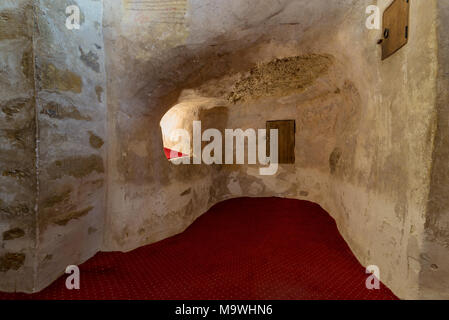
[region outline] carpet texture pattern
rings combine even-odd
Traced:
[[[143,247],[127,253],[99,253],[80,267],[80,290],[68,290],[65,286],[67,275],[62,276],[48,288],[37,294],[0,294],[0,299],[109,299],[154,299],[185,300],[204,299],[208,300],[289,299],[332,299],[369,300],[398,299],[383,283],[379,290],[368,290],[364,284],[368,276],[362,266],[356,259],[339,233],[333,219],[318,205],[304,201],[275,198],[240,198],[225,201],[216,205],[198,219],[183,233],[154,244]]]

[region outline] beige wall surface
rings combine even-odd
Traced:
[[[35,276],[36,220],[36,198],[37,194],[36,159],[35,87],[34,80],[33,53],[33,8],[31,0],[20,0],[16,1],[1,1],[0,6],[0,244],[0,289],[33,291]]]

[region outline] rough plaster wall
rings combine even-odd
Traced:
[[[365,28],[365,9],[372,1],[261,1],[256,5],[243,1],[189,1],[182,5],[186,15],[163,17],[152,11],[129,12],[132,1],[115,0],[105,3],[105,38],[108,74],[109,147],[108,208],[104,245],[106,250],[129,250],[181,231],[209,207],[218,201],[239,196],[278,196],[305,199],[319,203],[335,218],[341,232],[362,264],[375,264],[380,267],[382,280],[401,298],[420,298],[419,280],[422,263],[422,247],[434,131],[437,64],[435,22],[437,1],[412,1],[409,45],[388,60],[380,62],[380,50],[375,43],[381,36],[381,31],[370,31]],[[296,165],[281,166],[277,176],[261,178],[254,167],[238,166],[172,166],[163,157],[159,121],[170,107],[185,102],[184,95],[193,93],[197,98],[222,99],[220,109],[204,106],[204,121],[229,128],[265,128],[264,121],[294,117],[298,123]],[[308,54],[324,54],[332,57],[333,63],[329,71],[317,77],[302,90],[231,103],[225,96],[258,63]],[[383,10],[391,1],[379,1]]]
[[[0,289],[32,291],[34,285],[35,265],[34,255],[36,243],[36,212],[35,207],[36,197],[35,146],[36,137],[35,122],[35,99],[33,53],[33,8],[31,0],[16,0],[0,2],[0,244]]]
[[[38,104],[37,108],[39,131],[39,233],[37,257],[37,290],[43,288],[64,272],[68,265],[78,265],[95,254],[101,247],[104,221],[105,203],[106,111],[104,55],[102,28],[102,2],[93,0],[63,1],[41,0],[37,2],[36,68],[38,73]],[[65,8],[75,3],[81,10],[81,28],[77,30],[68,30],[65,25],[66,17]]]
[[[439,64],[438,71],[437,102],[436,106],[438,115],[436,124],[437,128],[434,145],[431,181],[427,211],[425,229],[426,236],[421,257],[422,270],[421,274],[422,298],[434,298],[448,299],[449,295],[449,201],[448,197],[449,187],[449,67],[449,37],[447,33],[449,26],[449,3],[445,1],[438,1],[438,23],[437,27],[438,35],[438,56]]]
[[[33,1],[3,1],[0,8],[1,104],[1,196],[0,200],[1,216],[0,288],[5,291],[18,291],[31,292],[41,290],[62,274],[67,266],[80,264],[100,250],[103,237],[105,193],[105,157],[106,113],[104,54],[102,31],[102,2],[94,0],[62,1],[37,0]],[[66,28],[66,6],[77,4],[81,10],[81,29],[71,31]]]
[[[161,50],[174,47],[185,41],[187,31],[183,24],[152,23],[154,16],[140,16],[136,11],[128,10],[129,1],[106,1],[105,6],[105,45],[107,52],[108,88],[108,140],[113,141],[108,148],[108,202],[105,233],[104,250],[129,250],[141,245],[157,241],[183,230],[208,208],[209,190],[213,179],[212,174],[213,168],[192,166],[172,168],[163,153],[163,144],[159,122],[169,107],[164,108],[161,94],[151,92],[156,89],[167,93],[165,83],[159,82],[160,77],[173,66],[151,58],[156,54],[161,58]],[[149,106],[148,99],[154,94],[154,106]],[[167,98],[170,108],[175,100]],[[183,10],[183,1],[179,1],[179,9]],[[168,81],[167,88],[174,88]],[[164,41],[157,41],[158,37],[163,37]],[[172,72],[164,76],[173,76]]]

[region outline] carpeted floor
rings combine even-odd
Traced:
[[[168,148],[165,148],[164,146],[164,151],[166,158],[170,160],[171,159],[180,158],[178,157],[183,157],[187,156],[187,155],[173,150]]]
[[[226,201],[215,206],[202,216],[183,233],[155,244],[143,247],[128,253],[100,253],[81,266],[81,290],[69,290],[65,288],[65,275],[42,292],[34,295],[16,294],[0,294],[0,299],[178,299],[184,300],[199,299],[241,300],[252,299],[397,299],[390,290],[381,284],[381,290],[368,290],[365,286],[366,274],[340,235],[332,218],[317,205],[304,201],[275,198],[240,198]]]

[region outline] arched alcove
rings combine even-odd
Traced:
[[[190,142],[190,138],[193,134],[193,130],[192,126],[193,122],[197,120],[197,114],[192,106],[180,104],[173,107],[165,113],[160,122],[164,152],[168,160],[184,157],[193,157],[193,150]],[[188,135],[189,139],[183,140],[181,136],[178,134],[181,129]]]

